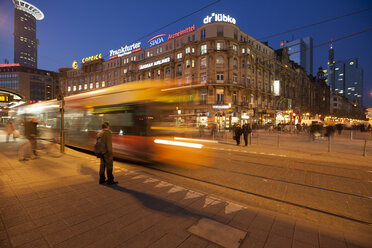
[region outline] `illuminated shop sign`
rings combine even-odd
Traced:
[[[141,42],[137,42],[139,43],[134,43],[130,45],[126,45],[125,47],[122,47],[116,50],[110,50],[110,59],[112,59],[126,55],[136,52],[137,52],[141,50]]]
[[[227,109],[231,108],[231,105],[213,105],[212,108],[215,109]]]
[[[212,13],[211,16],[207,16],[203,19],[203,23],[206,24],[213,22],[226,22],[234,24],[236,24],[236,19],[232,17],[228,16],[230,15],[220,14]]]
[[[0,67],[7,67],[20,66],[20,64],[18,63],[13,63],[11,64],[0,64]]]
[[[181,36],[187,33],[191,32],[195,30],[195,23],[194,25],[186,28],[178,32],[173,34],[169,34],[168,36],[168,40]]]
[[[162,34],[155,36],[148,41],[146,42],[149,43],[150,48],[151,47],[159,44],[166,41],[165,38],[166,40],[166,34]]]
[[[10,100],[10,96],[8,95],[0,95],[0,102],[9,102]]]
[[[73,69],[77,69],[78,68],[78,64],[77,61],[73,61],[72,65]]]
[[[145,69],[148,68],[159,65],[170,62],[170,57],[165,58],[160,60],[157,60],[157,61],[145,64],[139,66],[139,70]]]
[[[82,59],[82,63],[84,63],[100,59],[102,59],[102,53],[98,54],[95,54],[97,55],[87,57]]]

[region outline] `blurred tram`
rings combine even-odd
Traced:
[[[173,140],[174,136],[189,136],[189,129],[181,127],[177,124],[177,107],[182,99],[182,94],[172,91],[170,84],[159,81],[144,81],[123,84],[85,93],[65,97],[64,116],[65,140],[66,145],[86,150],[93,151],[97,133],[101,130],[102,123],[106,121],[110,124],[112,135],[114,157],[135,160],[151,162],[155,161],[186,166],[205,163],[206,156],[203,150],[203,145],[197,142],[181,142]],[[17,109],[17,117],[19,122],[30,117],[38,118],[39,139],[59,139],[61,122],[60,101],[56,100],[43,102],[24,106]]]

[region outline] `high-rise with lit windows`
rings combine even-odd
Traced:
[[[304,38],[303,38],[291,41],[282,41],[280,45],[282,47],[288,47],[288,52],[290,55],[290,59],[292,60],[305,69],[308,74],[312,75],[313,73],[313,41],[311,37],[306,37]]]
[[[36,21],[44,19],[44,14],[35,6],[25,1],[21,0],[13,0],[15,8],[14,15],[14,63],[18,63],[22,66],[37,68],[37,47],[39,42],[36,37]]]

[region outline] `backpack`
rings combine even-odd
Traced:
[[[102,139],[102,136],[98,136],[97,139],[96,143],[94,147],[94,152],[97,157],[100,158],[106,153],[106,146]]]

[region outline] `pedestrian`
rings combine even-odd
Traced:
[[[341,135],[343,128],[343,124],[339,123],[337,125],[336,123],[337,132],[338,130],[338,135]]]
[[[37,158],[37,154],[36,150],[37,144],[37,120],[34,116],[31,121],[25,121],[24,124],[24,134],[27,139],[28,140],[23,143],[20,145],[18,153],[19,153],[19,160],[22,161],[27,161],[29,156],[33,159]]]
[[[237,124],[235,127],[235,129],[234,133],[237,145],[239,146],[240,144],[241,134],[242,136],[243,131],[240,125],[241,124]]]
[[[10,134],[11,136],[14,133],[15,129],[15,127],[12,121],[9,121],[6,126],[6,133],[7,131],[6,141],[8,144],[9,140]],[[15,142],[15,138],[17,138],[13,135],[13,139]]]
[[[104,143],[106,150],[104,154],[100,157],[100,161],[99,180],[99,184],[104,184],[105,182],[109,185],[116,184],[119,182],[115,181],[114,182],[113,169],[113,161],[112,140],[112,135],[110,131],[110,126],[108,122],[104,122],[102,125],[102,131],[97,134],[97,140],[100,139]],[[105,174],[106,170],[107,180],[106,182]]]
[[[214,139],[217,131],[217,127],[216,123],[211,123],[211,138]]]
[[[248,137],[252,131],[252,130],[249,124],[247,123],[246,122],[243,126],[243,134],[245,145],[246,147],[248,144]]]

